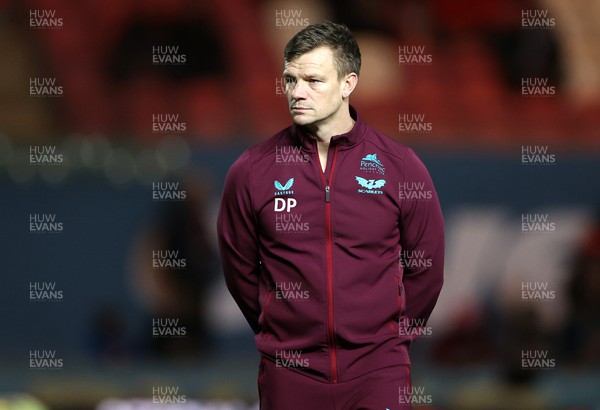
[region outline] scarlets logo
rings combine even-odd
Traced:
[[[359,193],[370,194],[383,194],[383,190],[378,189],[383,187],[387,182],[383,179],[367,179],[357,176],[356,175],[356,180],[360,187],[358,190]]]
[[[359,185],[370,190],[376,189],[384,186],[386,182],[386,181],[382,179],[376,180],[372,179],[368,180],[364,178],[356,176],[355,178]]]

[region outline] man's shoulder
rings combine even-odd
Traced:
[[[232,164],[228,172],[228,176],[233,180],[242,180],[250,178],[256,172],[264,171],[270,167],[270,162],[266,161],[270,159],[269,154],[276,152],[276,146],[286,143],[290,138],[290,132],[291,126],[283,129],[267,139],[263,141],[251,146],[243,151]]]
[[[399,160],[404,161],[407,155],[413,155],[414,153],[412,149],[406,145],[390,137],[384,133],[376,129],[369,125],[365,124],[366,135],[364,140],[366,145],[370,145],[380,151],[384,152],[388,155],[395,157]]]
[[[247,150],[248,154],[248,159],[252,162],[259,161],[266,156],[276,153],[276,146],[287,144],[291,144],[291,134],[292,126],[288,126],[267,139],[252,146]]]

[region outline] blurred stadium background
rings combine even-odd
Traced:
[[[247,147],[289,125],[281,75],[283,45],[304,25],[326,19],[347,24],[356,34],[363,53],[363,72],[351,102],[370,124],[415,149],[427,164],[441,199],[447,226],[446,285],[430,322],[431,334],[413,347],[413,385],[422,389],[417,409],[600,409],[600,24],[600,0],[370,0],[271,0],[188,1],[180,0],[0,0],[0,154],[2,281],[0,288],[0,409],[157,409],[183,405],[191,409],[257,409],[256,375],[258,358],[250,331],[224,287],[216,252],[215,219],[222,184],[230,163]],[[153,337],[161,318],[175,319],[182,337]],[[546,365],[523,368],[523,351],[547,356]],[[522,290],[545,287],[542,300],[527,300]],[[539,231],[527,232],[526,218],[544,222]],[[51,222],[47,231],[32,231],[31,223]]]

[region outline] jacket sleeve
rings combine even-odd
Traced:
[[[431,178],[425,166],[413,151],[409,149],[404,162],[404,186],[399,186],[399,195],[404,197],[401,201],[400,230],[402,251],[416,260],[404,264],[403,284],[405,293],[406,307],[405,316],[424,326],[430,315],[436,303],[443,284],[444,254],[444,224],[440,204]]]
[[[231,167],[226,177],[217,222],[217,227],[220,255],[226,283],[228,289],[255,333],[260,331],[258,320],[260,314],[259,293],[259,277],[260,265],[258,253],[258,240],[257,221],[253,209],[250,185],[249,152],[245,151]]]

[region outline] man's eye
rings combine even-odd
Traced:
[[[287,77],[289,78],[285,78],[286,85],[287,84],[291,84],[295,82],[295,79],[291,78]]]
[[[316,79],[312,79],[308,81],[311,83],[314,84],[321,82],[320,81]]]

